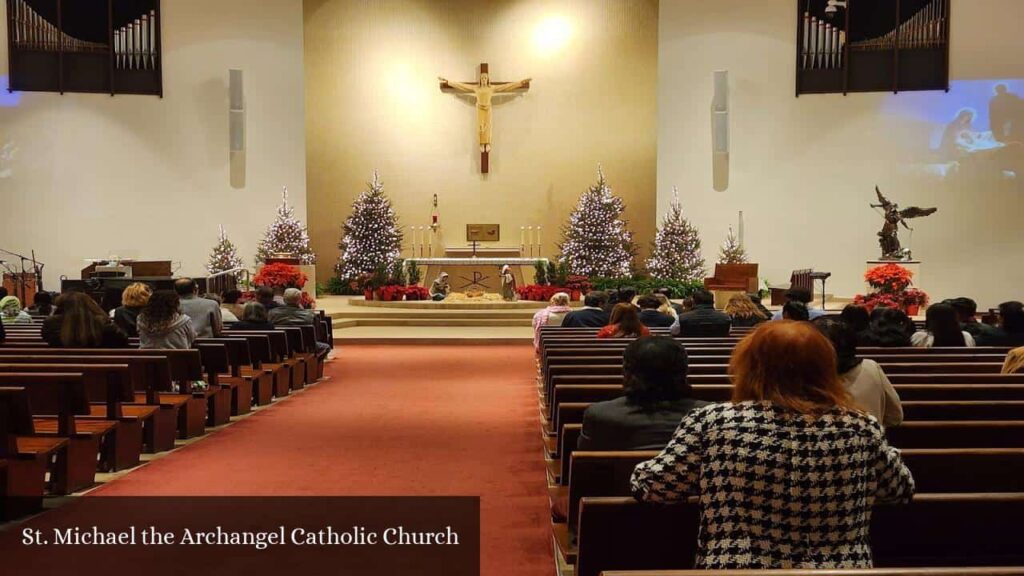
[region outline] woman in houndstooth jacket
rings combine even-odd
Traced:
[[[858,410],[837,376],[835,354],[829,341],[809,323],[778,321],[764,324],[737,346],[729,367],[735,386],[732,402],[698,409],[685,416],[670,443],[656,458],[639,464],[632,475],[632,489],[637,500],[652,502],[676,502],[697,495],[702,509],[696,565],[701,568],[729,569],[807,568],[870,568],[872,563],[868,531],[874,502],[907,502],[914,495],[914,481],[897,450],[887,444],[878,420]]]

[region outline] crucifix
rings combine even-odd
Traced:
[[[481,156],[481,173],[489,173],[489,154],[491,146],[491,102],[494,94],[529,89],[531,78],[515,82],[490,82],[487,63],[481,63],[478,79],[476,83],[450,81],[442,77],[439,77],[441,91],[472,94],[475,96],[478,119],[478,133]]]

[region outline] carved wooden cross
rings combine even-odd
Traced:
[[[492,97],[498,93],[529,89],[531,79],[527,79],[516,82],[493,82],[489,80],[488,63],[481,63],[477,82],[458,82],[439,77],[441,90],[445,92],[470,93],[475,96],[478,115],[478,133],[481,156],[481,173],[489,173],[489,153],[491,145],[491,105]]]

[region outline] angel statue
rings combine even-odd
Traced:
[[[908,219],[928,216],[938,211],[936,207],[924,209],[916,207],[909,207],[900,211],[898,204],[890,201],[881,193],[877,185],[876,192],[880,204],[871,204],[871,208],[880,208],[884,210],[885,223],[882,230],[878,232],[879,241],[882,252],[881,260],[909,260],[911,256],[910,251],[902,248],[898,235],[899,224],[908,230],[914,230],[905,222]]]

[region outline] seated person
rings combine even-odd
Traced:
[[[869,328],[870,320],[870,314],[866,307],[852,304],[845,306],[840,315],[840,319],[851,329],[859,336]]]
[[[209,338],[220,335],[222,330],[222,316],[219,302],[199,297],[197,283],[189,278],[182,278],[175,281],[174,288],[180,299],[181,312],[188,316],[192,321],[192,325],[198,337],[203,338]]]
[[[731,317],[731,326],[744,327],[751,327],[768,320],[771,315],[764,312],[752,301],[750,297],[744,294],[737,294],[731,297],[725,309],[725,313]]]
[[[15,296],[6,296],[0,300],[0,321],[4,324],[19,324],[32,322],[32,317],[22,309],[21,301]]]
[[[782,319],[797,321],[810,321],[810,314],[806,305],[800,301],[794,300],[790,300],[785,303],[781,311],[782,313]]]
[[[122,305],[113,310],[113,322],[130,337],[138,337],[138,332],[136,323],[139,312],[147,305],[153,291],[147,284],[136,282],[126,287],[122,294]]]
[[[542,326],[560,326],[565,316],[572,311],[569,294],[562,292],[557,292],[551,298],[549,304],[546,308],[537,311],[534,315],[532,320],[532,324],[534,332],[534,342],[535,350],[539,351],[539,347],[541,330]]]
[[[1009,352],[1002,368],[1001,373],[1004,374],[1017,374],[1024,373],[1024,347],[1014,349]]]
[[[1024,346],[1024,304],[1017,301],[1000,303],[999,310],[999,323],[998,327],[991,336],[991,345],[1002,346]]]
[[[808,290],[801,288],[793,288],[785,293],[785,297],[788,301],[796,301],[804,304],[808,311],[810,320],[813,320],[825,314],[825,311],[811,307],[811,303],[813,299],[813,294]],[[772,317],[773,320],[782,319],[782,310],[778,310]]]
[[[222,322],[237,322],[238,318],[232,311],[224,306],[222,298],[220,295],[213,293],[206,293],[201,296],[204,299],[213,301],[217,303],[220,309]]]
[[[650,330],[640,322],[639,315],[637,308],[629,303],[621,302],[613,308],[609,321],[609,324],[598,332],[596,338],[636,338],[650,336]]]
[[[658,311],[662,304],[657,298],[651,295],[645,295],[637,298],[637,305],[640,309],[639,316],[640,322],[649,328],[666,328],[672,326],[676,319],[665,313]]]
[[[166,290],[157,290],[152,294],[146,307],[139,313],[136,322],[140,340],[140,349],[188,349],[192,347],[197,335],[190,317],[180,312],[180,299],[176,291]]]
[[[635,300],[637,297],[637,292],[635,288],[630,286],[620,287],[618,299],[619,303],[627,303],[631,304],[635,306]]]
[[[701,510],[695,569],[869,568],[873,565],[869,531],[872,508],[878,503],[907,503],[914,494],[915,483],[898,450],[890,446],[878,421],[860,410],[839,379],[835,352],[827,338],[808,322],[781,321],[765,323],[736,346],[730,365],[734,388],[731,402],[702,407],[685,415],[668,446],[657,456],[636,466],[631,481],[633,495],[638,501],[671,504],[696,496]]]
[[[985,346],[998,345],[994,343],[999,336],[997,327],[980,322],[977,316],[977,303],[972,299],[965,297],[959,297],[943,302],[950,305],[956,310],[963,331],[969,333],[979,346]]]
[[[222,302],[221,306],[225,321],[229,321],[226,312],[230,312],[235,318],[240,319],[244,313],[243,309],[244,307],[240,302],[243,294],[240,290],[235,289],[225,291],[222,298]]]
[[[274,289],[266,286],[262,286],[257,289],[256,294],[257,301],[264,306],[264,307],[268,312],[277,307],[283,305],[276,300]]]
[[[607,293],[599,291],[591,291],[584,297],[584,307],[577,310],[572,311],[565,315],[561,325],[564,327],[603,327],[608,324],[609,314],[604,309],[607,299]]]
[[[683,417],[691,411],[708,403],[692,398],[692,389],[687,383],[687,355],[685,349],[673,339],[665,337],[640,338],[626,346],[623,358],[625,396],[607,401],[594,403],[586,409],[583,417],[582,432],[577,445],[579,450],[601,451],[624,450],[661,450],[668,443]]]
[[[451,290],[449,279],[449,274],[445,272],[441,272],[439,276],[433,281],[429,290],[429,295],[433,301],[442,301],[450,294]]]
[[[856,403],[868,413],[876,417],[884,427],[898,426],[903,420],[903,412],[899,396],[884,372],[875,360],[857,358],[857,335],[853,328],[840,320],[823,317],[816,319],[813,323],[831,342],[837,354],[837,366],[841,381]]]
[[[940,303],[927,308],[925,330],[915,332],[911,337],[911,346],[924,348],[941,347],[975,347],[975,342],[971,334],[963,330],[956,310],[950,304]]]
[[[757,293],[752,293],[747,295],[754,305],[763,313],[766,318],[772,318],[772,312],[766,307],[763,304],[761,295]]]
[[[731,318],[726,314],[714,309],[714,297],[711,292],[702,289],[694,292],[691,296],[693,303],[693,310],[680,315],[671,326],[671,334],[675,336],[698,337],[715,337],[728,336],[731,329]]]
[[[57,298],[54,314],[44,320],[41,332],[42,339],[51,346],[69,348],[121,348],[129,346],[128,336],[111,321],[109,317],[89,295],[79,292],[67,292]]]
[[[33,305],[27,310],[30,315],[45,316],[51,315],[53,311],[53,296],[50,292],[44,291],[38,291],[33,298]]]
[[[670,305],[675,312],[674,316],[678,317],[677,316],[685,312],[684,306],[682,304],[671,302],[672,292],[672,288],[661,288],[655,291],[655,295],[662,295],[669,301]]]
[[[268,320],[275,326],[313,326],[316,321],[317,315],[313,310],[305,309],[301,307],[302,291],[296,288],[289,288],[284,291],[284,304],[267,312]],[[327,355],[330,351],[330,346],[323,342],[316,342],[317,354],[322,357]]]
[[[902,311],[894,308],[877,307],[871,312],[868,330],[859,335],[859,345],[873,347],[909,347],[911,337],[916,329],[912,320]]]
[[[275,329],[275,326],[268,320],[268,313],[261,303],[257,302],[249,302],[244,306],[241,319],[230,327],[234,330],[254,330],[258,331]]]
[[[611,312],[615,305],[619,303],[619,290],[614,289],[606,291],[607,297],[607,302],[601,307],[609,316]]]
[[[676,304],[672,303],[667,294],[656,292],[651,295],[656,298],[657,298],[660,304],[658,312],[668,315],[674,320],[678,317],[678,311],[676,308]],[[680,310],[681,306],[679,306]]]

